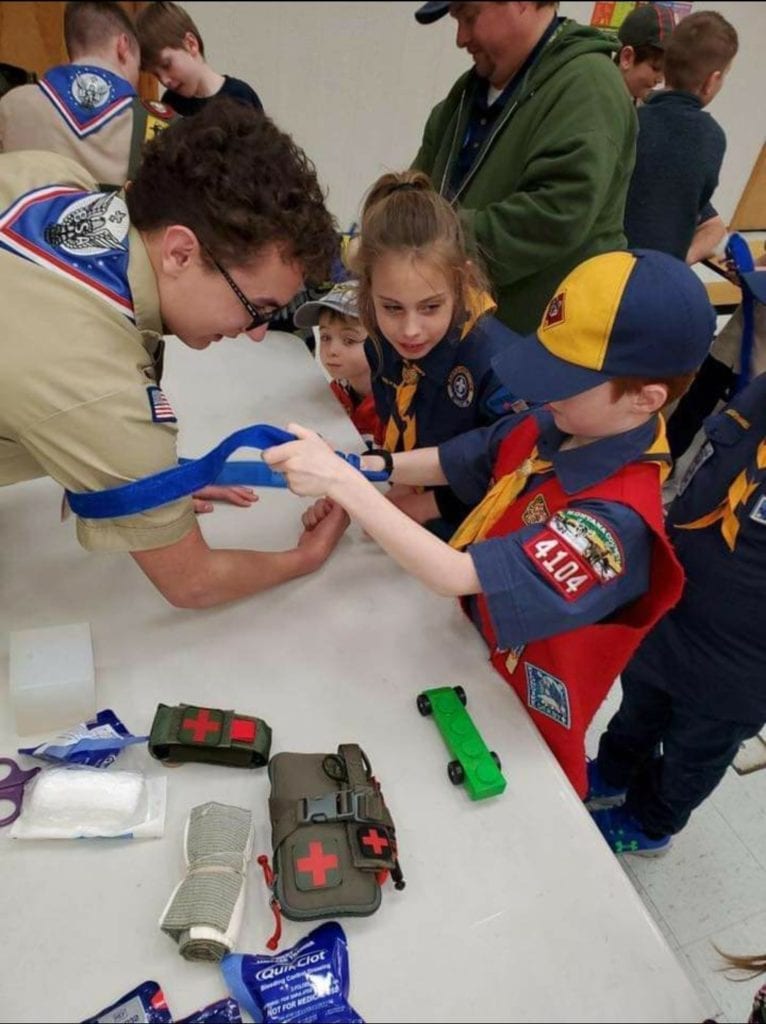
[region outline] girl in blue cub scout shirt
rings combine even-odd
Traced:
[[[516,336],[490,314],[495,308],[482,270],[474,259],[469,259],[459,218],[447,201],[437,194],[425,174],[411,171],[384,175],[371,188],[363,209],[360,242],[351,266],[359,278],[359,312],[370,336],[365,347],[372,371],[375,406],[384,430],[384,448],[391,453],[436,445],[523,407],[498,380],[490,366],[493,356],[514,343]],[[435,532],[448,536],[470,510],[446,487],[424,490],[398,485],[389,490],[389,498],[418,523],[428,523]]]

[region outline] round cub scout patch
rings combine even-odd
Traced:
[[[456,366],[450,373],[447,384],[447,389],[449,397],[454,404],[460,408],[466,408],[471,405],[475,396],[475,385],[470,371],[465,366]]]

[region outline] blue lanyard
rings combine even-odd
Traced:
[[[211,484],[226,485],[250,484],[259,486],[286,487],[285,477],[260,461],[239,461],[227,462],[229,455],[242,446],[263,450],[297,439],[295,435],[269,424],[258,424],[234,432],[200,459],[180,459],[178,465],[133,482],[98,492],[66,492],[70,508],[79,517],[91,519],[116,518],[135,514],[175,501]],[[388,472],[361,471],[360,455],[336,453],[373,483],[388,480]]]
[[[729,237],[726,249],[726,255],[734,264],[742,294],[742,304],[743,326],[740,351],[740,371],[735,382],[734,393],[739,394],[750,382],[752,371],[752,359],[755,339],[754,318],[755,298],[743,275],[754,270],[754,261],[748,245],[742,235],[735,233]]]

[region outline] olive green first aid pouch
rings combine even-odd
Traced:
[[[394,824],[364,752],[356,744],[341,744],[337,754],[278,753],[271,759],[268,770],[272,788],[269,803],[272,833],[274,895],[285,917],[295,920],[370,915],[380,906],[382,882],[389,871],[397,889],[405,888],[398,862]]]
[[[267,764],[271,745],[271,728],[262,720],[232,711],[184,704],[173,706],[159,704],[152,725],[148,744],[149,754],[166,764],[178,764],[188,762],[199,762],[249,768],[263,767]]]

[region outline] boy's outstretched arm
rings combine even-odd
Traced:
[[[481,592],[481,587],[471,556],[451,548],[404,514],[358,472],[332,452],[318,434],[291,423],[288,428],[300,439],[265,451],[263,457],[272,468],[285,474],[294,493],[305,496],[326,496],[346,510],[405,570],[419,579],[431,590],[445,596],[460,596]],[[408,475],[410,470],[414,473],[418,463],[426,464],[431,472],[438,463],[437,449],[422,449],[395,456],[395,480],[405,483],[446,483],[439,466],[437,479],[413,479]],[[398,473],[403,463],[405,479]]]

